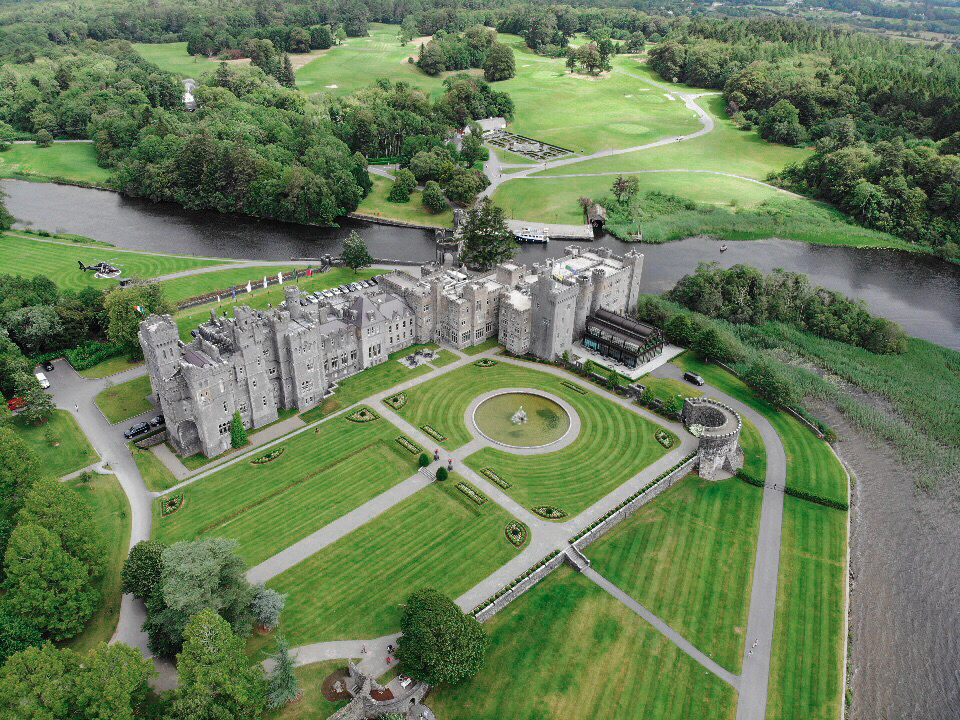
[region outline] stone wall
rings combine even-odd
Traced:
[[[535,585],[552,572],[563,564],[566,556],[561,552],[552,558],[530,575],[525,578],[515,586],[475,615],[478,621],[483,623]]]

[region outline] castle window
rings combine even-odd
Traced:
[[[230,423],[219,423],[219,431],[220,435],[224,435],[230,432]]]
[[[310,390],[312,384],[310,380],[305,380],[301,382],[301,390]]]
[[[277,368],[275,367],[270,367],[268,373],[269,371],[269,375],[275,375],[277,371]]]
[[[252,378],[252,387],[255,388],[257,387],[257,381],[255,377],[253,380]]]
[[[247,412],[247,407],[246,403],[241,403],[238,409],[241,414],[243,414]]]
[[[357,357],[357,349],[352,349],[350,355],[350,360],[352,361],[356,361]]]
[[[228,407],[226,402],[223,403],[224,412],[228,412]]]
[[[313,362],[308,362],[306,365],[306,370],[308,371],[312,371],[313,367]]]

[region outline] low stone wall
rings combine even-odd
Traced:
[[[566,555],[561,552],[549,560],[542,566],[521,581],[515,586],[475,614],[477,621],[484,622],[531,588],[556,569],[565,561]]]
[[[587,547],[615,527],[634,514],[641,507],[655,498],[691,471],[697,461],[697,457],[693,456],[687,460],[659,482],[653,486],[622,508],[613,514],[573,543],[573,547],[582,552]]]
[[[163,430],[140,440],[135,441],[134,445],[140,449],[144,449],[164,443],[168,438],[167,430]]]

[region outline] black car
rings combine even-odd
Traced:
[[[149,420],[149,425],[152,427],[157,427],[165,423],[163,414],[161,414],[154,417]]]
[[[701,376],[695,373],[691,372],[685,372],[683,375],[684,380],[698,386],[702,386],[706,383]]]
[[[142,434],[150,429],[150,425],[145,422],[141,422],[124,431],[124,436],[127,440],[133,438]]]
[[[43,363],[43,368],[46,372],[50,372],[54,370],[54,366],[52,362],[48,360]]]

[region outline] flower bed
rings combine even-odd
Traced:
[[[405,393],[401,392],[385,399],[384,402],[394,410],[399,410],[406,404],[407,400]]]
[[[487,498],[474,488],[463,481],[456,484],[456,488],[466,495],[469,498],[478,505],[482,505],[487,502]]]
[[[414,443],[404,436],[400,436],[395,439],[397,443],[398,443],[412,454],[418,454],[422,452],[422,448]]]
[[[431,426],[427,424],[420,426],[420,429],[428,435],[439,442],[443,442],[447,440],[446,436],[445,436],[436,430]]]
[[[656,430],[655,436],[657,440],[664,448],[668,448],[672,447],[673,443],[673,439],[666,431],[662,430]]]
[[[498,475],[490,468],[483,468],[479,473],[503,489],[509,489],[512,485]]]
[[[700,424],[691,424],[686,428],[689,433],[695,437],[700,438],[703,434],[704,430],[704,426]]]
[[[519,576],[505,587],[473,609],[469,614],[475,616],[487,607],[491,605],[498,599],[510,591],[520,583],[549,562],[557,556],[561,551],[555,550],[532,567]]]
[[[378,419],[379,415],[371,409],[366,407],[363,407],[347,417],[348,421],[360,423],[369,422]]]
[[[284,447],[277,447],[267,453],[252,460],[251,463],[255,465],[264,464],[273,461],[282,455],[284,451]]]
[[[498,364],[498,361],[493,360],[489,358],[482,358],[473,363],[477,367],[483,368],[487,368],[492,367]]]
[[[567,516],[566,512],[556,507],[550,506],[538,506],[531,509],[536,514],[547,519],[560,519]]]
[[[584,388],[580,386],[575,383],[569,381],[563,380],[560,384],[582,395],[588,394],[588,391]]]
[[[529,534],[528,528],[525,524],[518,521],[514,521],[507,524],[505,528],[505,535],[508,541],[516,547],[521,547],[527,542]]]
[[[576,542],[628,505],[671,474],[695,456],[697,452],[692,452],[685,457],[675,465],[662,473],[655,479],[629,497],[614,508],[606,513],[568,541],[572,544]]]
[[[170,515],[182,508],[184,503],[184,494],[182,493],[177,494],[177,495],[166,497],[161,500],[161,516],[165,517]]]

